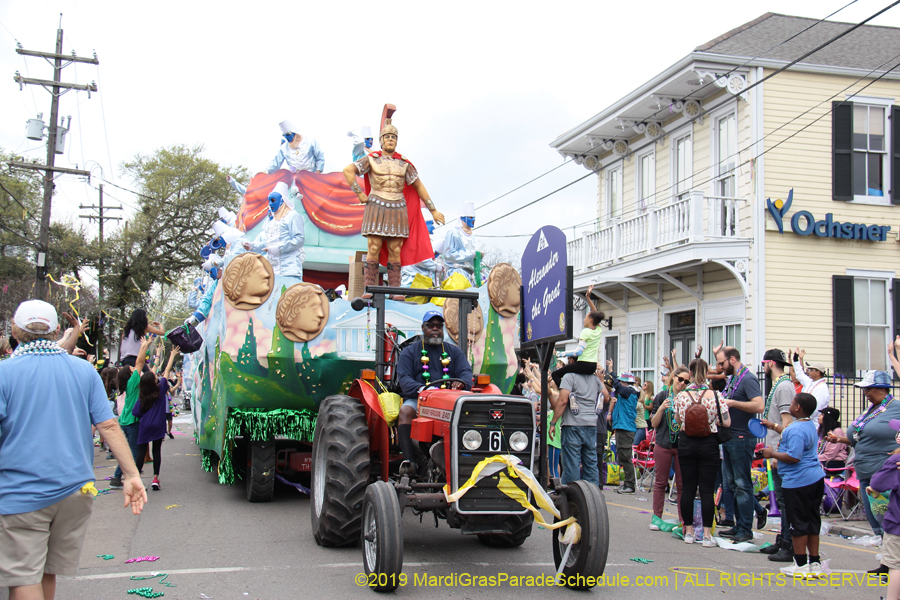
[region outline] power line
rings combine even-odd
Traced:
[[[847,8],[859,0],[850,0],[852,1],[837,10],[820,19],[798,32],[741,64],[730,69],[722,75],[715,78],[708,83],[704,84],[699,88],[687,96],[683,98],[683,100],[695,95],[714,84],[723,77],[727,78],[731,74],[746,66],[806,32]],[[665,109],[658,109],[650,118],[654,119]]]
[[[746,92],[776,75],[781,73],[791,66],[839,39],[844,36],[887,11],[900,3],[900,0],[898,0],[871,16],[820,45],[813,50],[808,52],[779,69],[773,73],[752,84],[743,91]],[[559,192],[584,179],[589,176],[595,174],[592,172],[539,198],[490,221],[480,226],[484,227],[519,211]],[[804,130],[823,117],[819,117],[796,132],[792,134],[774,146],[747,160],[717,175],[720,178],[723,174],[731,172],[745,165],[785,142]],[[715,106],[708,108],[702,113],[685,121],[677,126],[674,131],[693,124],[693,122],[703,117],[705,113],[711,112],[729,102],[731,102],[732,98],[727,98]],[[772,134],[800,118],[812,110],[810,109],[793,118],[775,130],[764,136],[757,141],[762,141]],[[900,64],[898,64],[883,73],[860,90],[861,91],[878,81],[897,68]],[[676,185],[685,181],[704,170],[693,172],[690,177],[686,177],[667,188],[663,188],[662,192],[658,191],[653,195],[660,194],[670,190]],[[883,63],[872,70],[865,76],[859,78],[842,91],[845,91],[854,85],[858,83],[873,73],[886,63]],[[694,187],[707,183],[714,178],[710,177]],[[739,150],[735,153],[730,155],[729,158],[740,154],[741,150]],[[627,155],[622,157],[623,162],[628,155],[635,154],[632,152]],[[831,113],[830,109],[824,116]],[[751,146],[759,142],[754,141]],[[633,210],[637,213],[637,207]],[[672,131],[667,133],[671,135]]]
[[[30,217],[39,227],[44,227],[41,223],[24,205],[0,180],[0,188],[8,194],[25,212],[26,216]]]
[[[508,195],[522,188],[554,171],[571,162],[571,159],[566,159],[563,163],[553,168],[523,184],[503,194],[502,195],[475,208],[480,209],[487,206]]]
[[[484,227],[513,214],[561,191],[595,174],[596,173],[590,172],[585,175],[555,190],[517,208],[488,222],[481,225],[481,227]]]
[[[871,70],[865,75],[858,78],[833,95],[787,121],[763,136],[759,140],[751,142],[746,146],[729,155],[729,159],[749,150],[758,143],[763,141],[819,107],[837,98],[855,86],[869,77],[888,63],[899,58],[899,53]],[[699,169],[661,190],[657,190],[654,194],[655,196],[664,195],[680,184],[693,179],[693,177],[708,170],[708,167]],[[856,95],[897,69],[900,63],[898,63],[852,94]],[[717,175],[718,177],[731,172],[764,154],[767,150],[758,155]],[[715,178],[710,177],[691,187],[699,187]],[[810,126],[806,125],[792,135],[778,143],[778,145]],[[810,124],[814,123],[832,112],[828,110],[825,114],[813,120]],[[626,214],[638,211],[637,206]]]
[[[101,180],[123,191],[125,191],[141,197],[150,200],[157,201],[157,199],[124,187],[114,183],[107,180],[101,176]]]
[[[30,245],[34,247],[39,248],[40,246],[34,241],[28,238],[22,234],[8,227],[1,222],[0,223],[0,227],[9,232],[21,238]]]
[[[113,171],[113,164],[111,158],[111,154],[110,147],[108,139],[108,130],[105,119],[105,109],[104,104],[103,95],[100,95],[101,111],[102,118],[103,122],[104,136],[107,152],[109,164],[111,172]],[[97,76],[98,82],[102,83],[100,76],[100,69],[98,65],[97,72]]]

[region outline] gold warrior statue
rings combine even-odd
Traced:
[[[421,215],[420,200],[428,208],[437,224],[445,224],[444,215],[437,210],[412,163],[396,151],[398,131],[390,122],[396,106],[385,104],[379,140],[382,150],[370,153],[347,166],[343,171],[346,180],[365,208],[361,232],[368,242],[365,270],[365,286],[376,285],[380,262],[386,266],[389,286],[400,287],[402,265],[414,264],[434,257],[426,225]],[[365,190],[361,188],[357,180],[358,176],[364,176]],[[372,298],[371,294],[365,293],[362,298]],[[403,296],[393,296],[394,300],[402,300]]]

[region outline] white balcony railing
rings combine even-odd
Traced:
[[[740,227],[740,206],[745,199],[707,196],[697,190],[687,196],[664,206],[651,207],[643,214],[614,222],[598,230],[568,242],[568,260],[576,272],[644,255],[686,243],[700,243],[732,238],[750,238]]]

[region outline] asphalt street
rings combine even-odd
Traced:
[[[97,497],[77,577],[59,577],[58,599],[134,598],[126,590],[148,586],[170,598],[267,599],[373,597],[376,593],[357,584],[357,575],[363,572],[361,550],[357,547],[335,549],[316,546],[310,528],[310,499],[293,489],[278,483],[273,503],[251,504],[245,500],[243,485],[223,486],[201,469],[198,446],[193,444],[188,414],[177,419],[175,439],[164,441],[160,491],[152,492],[142,515],[136,517],[122,507],[122,492],[103,493]],[[723,598],[760,600],[776,592],[779,598],[878,598],[887,590],[864,580],[864,571],[877,565],[877,548],[860,547],[832,534],[822,538],[822,554],[835,573],[828,582],[805,584],[777,578],[778,566],[760,554],[689,546],[666,533],[649,531],[650,492],[625,497],[607,489],[604,494],[609,510],[611,535],[606,584],[585,592],[529,586],[524,578],[554,575],[550,531],[536,528],[522,547],[511,549],[485,548],[474,537],[464,537],[441,522],[437,529],[429,513],[422,521],[408,511],[403,516],[405,585],[395,592],[398,597],[447,598],[509,598],[581,595],[605,599],[670,598],[687,592],[692,599]],[[116,464],[98,451],[95,457],[98,489],[104,490]],[[129,558],[159,556],[158,561],[126,563]],[[774,533],[766,531],[757,543],[774,540]],[[158,584],[164,572],[173,587]],[[674,505],[667,504],[667,518],[674,518]],[[156,579],[132,580],[158,572]],[[495,584],[490,578],[514,580]],[[650,559],[648,565],[633,558]],[[107,561],[97,555],[115,556]]]

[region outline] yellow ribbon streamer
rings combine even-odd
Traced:
[[[509,455],[495,455],[480,461],[475,467],[471,476],[457,492],[450,494],[449,484],[444,486],[444,490],[448,503],[453,503],[463,496],[483,478],[499,472],[499,478],[498,489],[506,495],[533,513],[536,522],[547,529],[552,530],[576,523],[576,519],[573,517],[553,523],[546,522],[539,510],[529,503],[526,495],[503,471],[504,465],[512,478],[520,478],[533,493],[538,506],[550,512],[555,518],[560,519],[561,515],[547,494],[539,484],[531,471],[520,464],[517,458]],[[572,532],[580,538],[580,528]]]

